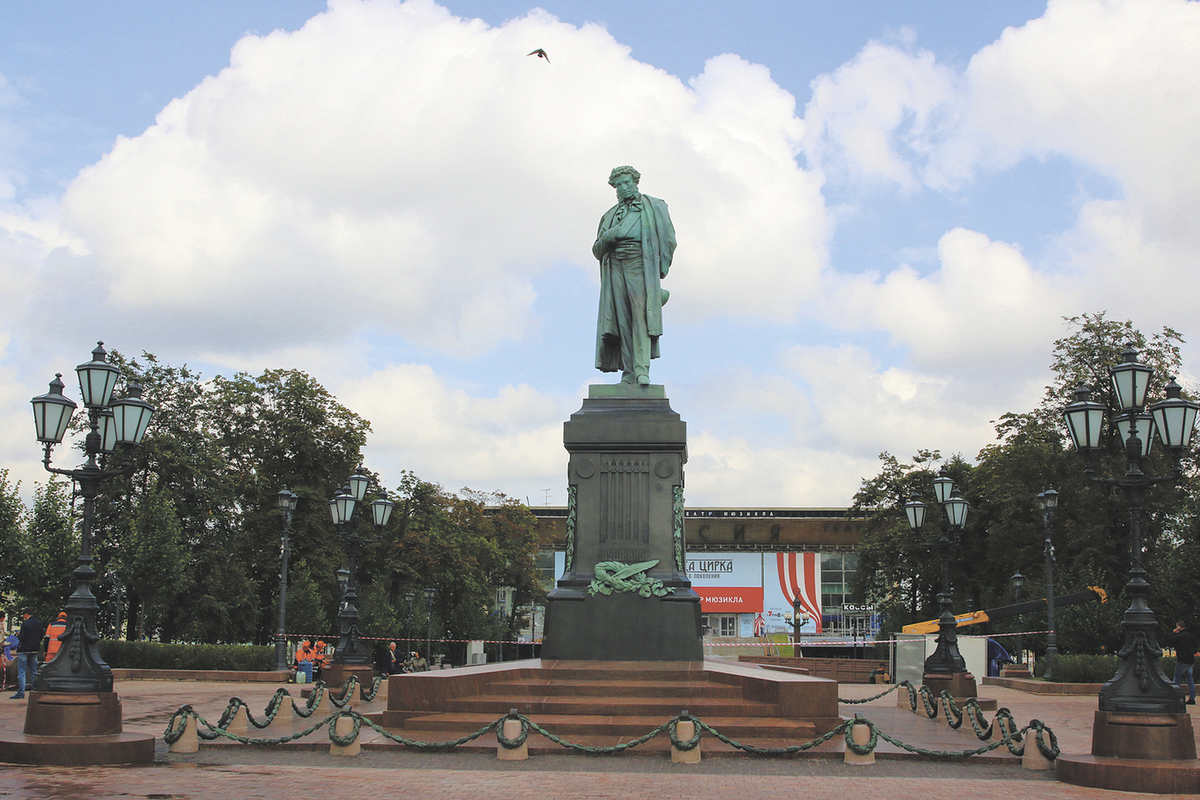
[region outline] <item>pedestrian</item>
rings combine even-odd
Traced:
[[[10,699],[24,699],[27,684],[31,689],[37,672],[38,662],[38,655],[44,630],[43,624],[26,608],[22,613],[23,621],[18,636],[17,650],[16,654],[18,667],[17,686],[17,693],[11,696]]]
[[[56,621],[49,626],[46,632],[47,642],[45,663],[48,663],[52,661],[59,651],[62,643],[58,636],[65,634],[67,626],[67,615],[64,610],[58,614]]]
[[[1181,680],[1186,677],[1189,694],[1186,704],[1192,705],[1196,704],[1196,695],[1193,671],[1198,642],[1197,636],[1191,631],[1184,620],[1177,620],[1173,633],[1164,638],[1164,643],[1176,651],[1176,663],[1173,683],[1182,688]]]
[[[12,650],[9,644],[7,633],[6,614],[0,610],[0,690],[6,689],[8,685],[7,674],[7,668],[12,656]]]
[[[397,656],[396,651],[397,645],[395,641],[389,642],[387,657],[388,658],[386,671],[388,675],[396,674],[401,671],[401,665]]]

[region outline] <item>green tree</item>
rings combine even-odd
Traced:
[[[287,626],[289,632],[316,637],[336,632],[331,620],[333,616],[330,612],[331,601],[336,606],[337,600],[331,600],[331,595],[320,588],[313,577],[306,560],[300,559],[289,571],[288,609]]]
[[[1045,533],[1036,495],[1051,486],[1061,494],[1052,528],[1057,596],[1098,585],[1108,593],[1109,603],[1059,607],[1055,626],[1061,653],[1115,651],[1121,640],[1120,618],[1129,600],[1122,595],[1129,563],[1128,508],[1124,495],[1093,484],[1084,474],[1084,458],[1070,447],[1060,415],[1080,381],[1094,388],[1093,399],[1110,407],[1110,419],[1118,413],[1108,374],[1129,345],[1139,350],[1139,359],[1155,368],[1152,396],[1178,371],[1180,334],[1169,328],[1147,337],[1130,322],[1113,321],[1100,312],[1065,319],[1070,333],[1054,343],[1051,366],[1054,377],[1037,409],[1005,414],[996,423],[997,440],[977,454],[974,466],[952,461],[947,467],[971,507],[961,549],[952,565],[955,611],[1001,606],[1012,602],[1011,575],[1019,570],[1025,577],[1025,598],[1038,596],[1045,583]],[[863,482],[854,507],[870,521],[861,543],[856,588],[859,597],[879,602],[887,617],[886,630],[893,631],[910,621],[933,617],[936,576],[903,519],[901,505],[915,493],[931,505],[931,519],[936,519],[929,489],[936,452],[921,452],[909,466],[884,453],[879,475]],[[1188,456],[1182,464],[1187,479],[1177,486],[1160,485],[1148,494],[1143,517],[1144,560],[1151,576],[1155,608],[1185,609],[1190,570],[1200,559],[1194,458]],[[1090,462],[1098,475],[1117,476],[1126,470],[1124,448],[1112,432]],[[1173,466],[1163,454],[1154,452],[1145,467],[1152,474],[1167,474]],[[1044,629],[1045,615],[1022,617],[1020,627]],[[1027,638],[1026,644],[1038,650],[1045,642]],[[971,632],[994,633],[991,626],[980,626]]]
[[[8,469],[0,469],[0,553],[5,554],[0,559],[0,595],[15,594],[21,585],[27,556],[24,550],[24,530],[26,511],[24,504],[18,494],[19,484],[10,482]]]
[[[24,554],[21,573],[16,586],[18,598],[24,604],[30,605],[43,620],[54,618],[65,605],[75,586],[73,571],[77,564],[80,546],[71,511],[69,489],[65,483],[52,479],[36,488],[32,512],[29,516],[24,534],[24,545],[17,551]]]
[[[190,556],[172,500],[165,491],[153,490],[138,499],[120,558],[119,577],[130,592],[140,599],[138,640],[153,634],[167,627],[173,610],[188,605],[178,601],[190,597],[192,588],[189,567]]]
[[[285,485],[301,497],[291,527],[293,560],[307,562],[315,586],[324,597],[337,597],[336,569],[343,563],[342,547],[330,529],[328,501],[358,467],[370,423],[345,407],[311,376],[297,370],[268,370],[256,377],[245,374],[212,380],[207,422],[220,448],[238,500],[236,557],[247,565],[258,611],[253,640],[268,642],[275,632],[279,577],[281,522],[276,495]],[[371,494],[379,494],[377,483]]]

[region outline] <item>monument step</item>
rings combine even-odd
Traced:
[[[479,713],[500,715],[515,707],[522,714],[646,716],[658,715],[670,717],[685,709],[696,715],[773,717],[782,715],[774,704],[738,698],[702,698],[673,695],[655,697],[635,696],[615,697],[520,697],[487,694],[470,697],[449,699],[445,706],[446,711]]]
[[[646,715],[613,716],[607,715],[548,715],[526,714],[532,721],[552,734],[565,737],[602,736],[641,737],[675,714],[662,716]],[[796,740],[811,740],[818,735],[815,724],[801,720],[776,717],[729,717],[697,715],[700,719],[726,736],[740,741],[750,738],[784,738]],[[498,715],[447,712],[414,717],[392,728],[403,736],[424,741],[448,741],[478,730],[494,721]]]
[[[573,680],[543,679],[528,679],[492,683],[488,693],[516,696],[538,696],[611,697],[616,696],[726,698],[739,698],[743,695],[740,687],[705,681],[684,681],[668,684],[657,680],[649,681]]]
[[[638,683],[673,682],[685,682],[698,679],[704,680],[703,671],[679,665],[679,662],[611,662],[610,666],[602,662],[559,662],[552,664],[554,680],[605,681]]]

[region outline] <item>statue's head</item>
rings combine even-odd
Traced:
[[[608,182],[610,186],[616,187],[618,178],[622,176],[627,176],[631,177],[635,185],[640,182],[640,174],[634,167],[627,165],[612,168]]]

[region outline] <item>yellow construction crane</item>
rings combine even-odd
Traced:
[[[1043,598],[1007,606],[955,615],[956,627],[962,627],[1033,612],[1044,611],[1047,607],[1047,600]],[[1107,603],[1107,593],[1101,587],[1091,586],[1087,590],[1054,598],[1056,607],[1094,600]],[[939,619],[934,619],[903,626],[902,632],[908,634],[921,634],[936,633],[939,628]]]

